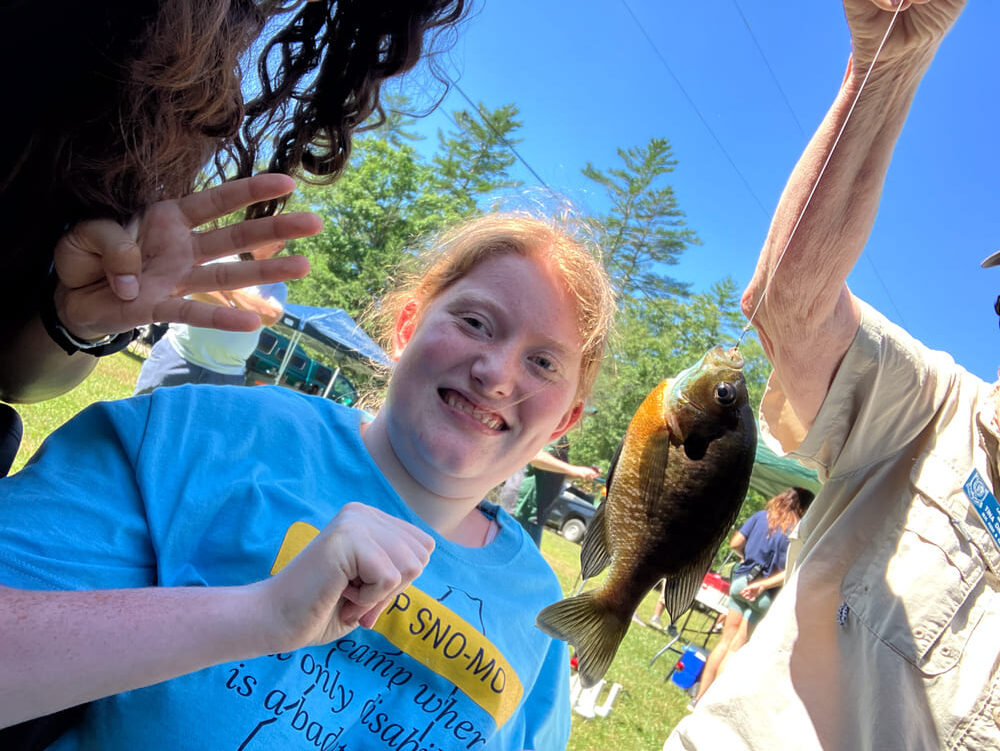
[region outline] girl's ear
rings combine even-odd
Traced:
[[[412,299],[403,306],[397,318],[393,338],[393,359],[398,361],[403,351],[410,340],[417,325],[419,308],[419,304],[416,299]]]
[[[578,401],[571,409],[566,412],[556,429],[549,438],[549,442],[558,438],[570,430],[580,419],[583,413],[584,405],[583,401]]]

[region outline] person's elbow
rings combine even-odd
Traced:
[[[80,353],[69,356],[49,340],[46,334],[42,332],[30,339],[21,338],[5,347],[0,344],[0,361],[4,361],[4,367],[0,369],[0,401],[12,404],[25,404],[41,402],[57,397],[72,390],[87,378],[96,366],[97,358]]]

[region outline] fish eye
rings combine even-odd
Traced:
[[[731,384],[727,382],[721,382],[715,385],[715,392],[714,396],[717,403],[723,406],[730,406],[737,400],[737,389]]]

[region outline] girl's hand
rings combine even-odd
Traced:
[[[415,526],[371,507],[356,502],[344,506],[327,526],[303,551],[273,577],[256,585],[261,595],[270,634],[270,652],[289,651],[305,646],[321,644],[341,638],[359,625],[369,629],[382,612],[424,570],[434,546],[433,539]]]
[[[323,226],[318,216],[308,213],[281,214],[202,232],[195,228],[259,201],[288,194],[294,187],[294,181],[286,175],[263,174],[231,182],[178,199],[157,202],[125,229],[112,220],[93,220],[79,223],[61,238],[55,249],[55,268],[60,281],[55,294],[56,309],[61,322],[77,339],[94,340],[152,322],[172,322],[237,331],[253,331],[261,325],[254,313],[185,299],[189,293],[233,289],[303,277],[308,271],[308,262],[303,256],[203,265],[210,260],[286,240],[316,234]]]

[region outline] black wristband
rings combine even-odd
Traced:
[[[41,291],[39,310],[41,321],[50,338],[69,355],[81,352],[97,357],[113,354],[124,349],[135,339],[139,332],[135,329],[102,339],[92,343],[84,342],[76,338],[67,330],[59,319],[55,306],[54,294],[59,281],[58,276],[53,265]]]

